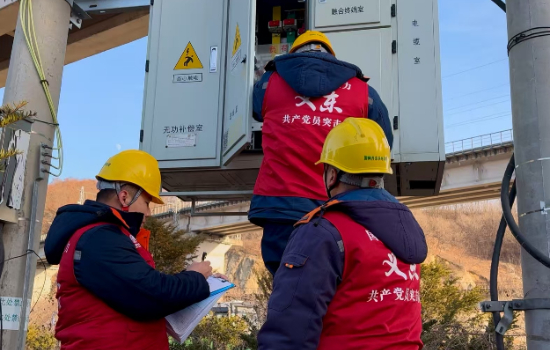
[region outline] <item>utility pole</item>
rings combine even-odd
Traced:
[[[538,27],[548,27],[550,23],[550,0],[506,0],[508,36],[511,41],[509,48],[509,56],[516,170],[519,225],[523,234],[546,256],[550,256],[550,71],[550,31],[544,28],[534,29]],[[550,298],[550,270],[538,262],[522,250],[523,290],[525,299]],[[525,319],[528,350],[550,350],[550,310],[539,309],[525,311]]]
[[[5,247],[6,259],[26,253],[28,246],[38,252],[41,226],[44,211],[47,188],[47,177],[42,181],[35,184],[35,180],[41,175],[39,166],[40,148],[41,143],[51,147],[53,142],[55,128],[50,124],[35,122],[32,126],[32,131],[26,165],[21,210],[18,211],[19,224],[5,223],[2,232],[2,237]],[[63,69],[67,44],[70,15],[70,7],[66,0],[34,0],[32,4],[36,36],[45,75],[56,111],[58,107]],[[20,20],[18,17],[4,96],[4,103],[28,101],[27,109],[37,112],[37,120],[51,123],[52,119],[46,98],[26,43]],[[7,297],[30,299],[32,295],[32,290],[36,265],[35,255],[7,261],[0,281],[0,296]],[[20,326],[18,331],[9,330],[3,331],[3,349],[23,350],[26,331]],[[29,230],[34,226],[34,240],[28,245]],[[31,223],[31,208],[34,200],[36,207],[33,223]],[[24,275],[28,275],[27,295],[24,296]],[[33,200],[33,193],[38,194]],[[24,315],[19,316],[24,319]]]

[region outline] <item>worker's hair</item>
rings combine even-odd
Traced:
[[[96,197],[96,201],[102,203],[106,203],[114,199],[117,195],[116,190],[112,189],[103,189],[98,192]],[[128,183],[121,186],[121,190],[124,190],[128,192],[131,198],[138,192],[140,188],[138,186],[131,184]]]

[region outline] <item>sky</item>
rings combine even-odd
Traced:
[[[121,150],[138,148],[141,119],[147,38],[143,38],[131,43],[65,66],[58,115],[63,137],[64,153],[64,168],[61,178],[92,178],[108,158]],[[439,0],[441,71],[442,75],[445,140],[447,142],[505,130],[512,128],[511,117],[509,75],[508,69],[506,19],[505,13],[489,0]],[[0,89],[1,100],[5,89]]]

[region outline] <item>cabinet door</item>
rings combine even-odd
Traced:
[[[391,23],[391,4],[390,0],[318,0],[314,2],[315,9],[314,12],[314,26],[324,31],[330,29],[330,27],[355,26],[365,26],[372,27],[389,26]]]
[[[146,73],[146,89],[144,101],[142,148],[158,159],[163,168],[178,167],[219,166],[221,157],[220,146],[223,96],[221,90],[223,83],[224,71],[219,67],[224,58],[212,53],[213,48],[217,52],[221,51],[225,40],[224,21],[226,14],[224,0],[157,0],[151,8],[151,14],[148,49],[148,73]]]
[[[222,165],[227,165],[235,155],[250,143],[251,134],[250,129],[250,116],[252,112],[252,101],[254,62],[254,46],[255,0],[230,0],[228,12],[227,45],[225,80],[225,98],[223,120],[222,153]]]

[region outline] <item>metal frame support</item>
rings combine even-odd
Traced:
[[[153,0],[84,0],[80,1],[70,0],[66,0],[69,4],[71,8],[70,25],[71,30],[73,25],[80,29],[83,21],[84,20],[93,18],[89,14],[94,14],[117,13],[147,9],[153,4]]]
[[[504,316],[496,327],[496,332],[502,335],[504,335],[509,328],[513,320],[513,311],[539,310],[542,309],[550,309],[550,298],[535,298],[531,299],[515,299],[511,301],[485,301],[480,303],[480,307],[483,312],[504,312]]]
[[[91,19],[91,18],[87,13],[83,12],[81,8],[73,1],[75,0],[66,0],[66,1],[69,5],[71,8],[69,30],[72,29],[73,25],[80,29],[82,24],[83,19]]]
[[[152,0],[67,0],[70,1],[74,1],[77,5],[84,13],[89,14],[102,14],[114,12],[118,13],[128,11],[133,11],[143,9],[148,9],[152,4]]]

